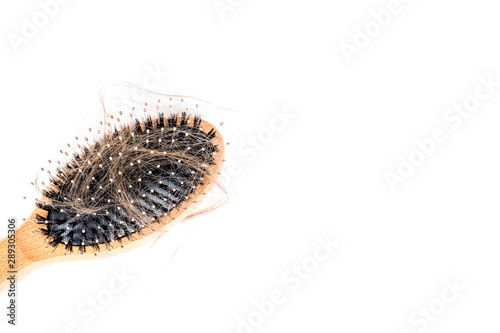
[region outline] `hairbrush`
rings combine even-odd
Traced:
[[[159,113],[104,132],[92,143],[80,148],[66,163],[58,168],[50,180],[50,184],[44,189],[33,213],[15,232],[16,246],[15,268],[18,281],[33,271],[54,263],[107,257],[130,250],[148,242],[159,235],[158,231],[165,232],[189,216],[211,188],[215,185],[222,166],[224,154],[224,144],[218,129],[197,115],[172,112],[168,114]],[[8,259],[8,238],[0,241],[0,293],[8,288],[11,268]]]

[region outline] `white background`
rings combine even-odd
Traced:
[[[98,98],[99,88],[113,80],[125,80],[141,85],[154,68],[162,73],[154,89],[196,96],[230,109],[231,120],[224,125],[232,144],[226,159],[238,167],[229,172],[230,202],[212,214],[184,223],[152,246],[105,260],[59,264],[33,273],[18,285],[18,326],[6,325],[7,294],[0,295],[0,332],[331,332],[492,332],[500,330],[499,209],[500,86],[495,88],[462,123],[443,118],[454,105],[473,101],[476,89],[485,94],[479,77],[500,81],[499,7],[495,1],[403,0],[382,28],[370,13],[393,8],[389,1],[348,1],[222,0],[230,9],[218,13],[212,1],[73,1],[51,8],[54,15],[44,22],[40,2],[28,0],[0,4],[1,48],[0,72],[2,121],[1,208],[2,234],[9,216],[28,217],[33,207],[34,189],[29,185],[48,159],[101,114]],[[391,191],[385,176],[388,171],[397,174],[401,158],[420,156],[415,140],[428,141],[435,129],[443,131],[448,139],[436,145],[420,165]],[[321,263],[314,258],[319,239],[333,239],[341,245],[330,254],[321,251]],[[121,293],[109,295],[108,284],[124,271],[130,278]],[[36,16],[41,27],[28,38],[23,37],[23,27]],[[274,118],[285,110],[294,117],[284,124]],[[348,43],[358,52],[347,58],[341,49]],[[283,292],[280,304],[269,305],[272,293]],[[304,265],[309,274],[298,277],[291,269]],[[368,43],[358,32],[367,27],[371,29]],[[92,310],[89,298],[107,300]],[[11,41],[14,35],[25,40],[15,47]],[[449,290],[449,284],[457,283],[466,290]],[[250,148],[256,137],[260,150]],[[254,302],[268,305],[260,311]]]

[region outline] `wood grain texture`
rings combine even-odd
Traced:
[[[98,251],[94,253],[90,251],[82,254],[73,252],[72,254],[67,253],[63,246],[53,247],[47,244],[46,237],[39,232],[40,225],[34,222],[37,214],[46,214],[46,212],[36,209],[27,220],[16,231],[16,246],[17,256],[16,260],[17,282],[32,272],[51,264],[67,261],[80,260],[88,260],[108,257],[128,251],[153,240],[165,233],[188,217],[215,184],[216,179],[222,167],[225,152],[224,143],[217,128],[202,119],[201,124],[204,133],[208,133],[212,128],[217,133],[212,142],[219,147],[219,151],[213,156],[216,163],[209,168],[214,179],[210,179],[206,176],[203,180],[204,185],[200,185],[197,189],[189,198],[190,206],[175,209],[170,213],[171,217],[166,216],[159,221],[152,223],[151,228],[142,229],[140,234],[136,232],[132,236],[132,240],[125,238],[121,239],[121,243],[116,240],[110,243],[112,250],[108,250],[105,244],[101,244]],[[8,258],[8,238],[0,241],[0,294],[8,289],[9,283],[7,279],[9,275]],[[79,247],[75,246],[73,250],[77,251]]]

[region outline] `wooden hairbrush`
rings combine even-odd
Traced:
[[[24,224],[15,231],[16,247],[15,269],[18,281],[33,271],[50,264],[73,260],[82,260],[106,257],[136,248],[158,236],[158,231],[165,232],[188,217],[213,186],[221,169],[224,155],[224,144],[219,132],[214,126],[195,115],[172,113],[168,115],[162,114],[133,122],[118,129],[109,130],[92,144],[82,148],[69,162],[59,168],[44,191],[35,210]],[[8,239],[0,241],[0,292],[6,291],[9,284],[7,280],[11,270],[8,261]]]

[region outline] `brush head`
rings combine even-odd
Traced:
[[[39,201],[36,220],[41,226],[40,230],[48,243],[54,247],[63,246],[67,252],[78,251],[83,254],[89,247],[96,252],[106,248],[111,249],[126,239],[130,241],[143,236],[145,229],[160,228],[196,202],[197,198],[215,181],[222,162],[223,150],[222,140],[217,130],[198,116],[183,114],[164,115],[139,121],[107,133],[90,146],[83,148],[79,154],[75,154],[70,162],[58,170],[51,183],[43,193],[43,200]]]

